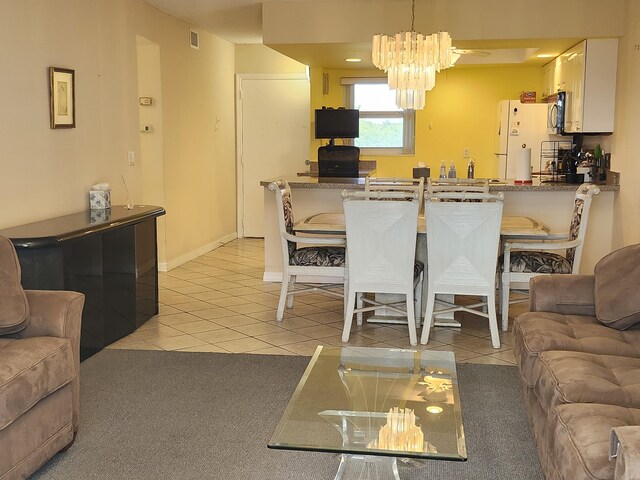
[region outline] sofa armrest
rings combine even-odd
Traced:
[[[530,278],[530,311],[541,311],[564,314],[595,316],[595,297],[594,293],[595,279],[593,275],[557,274],[559,275],[543,275]]]
[[[624,426],[612,428],[611,433],[610,456],[610,460],[615,462],[614,480],[632,480],[640,478],[640,426]]]
[[[85,295],[77,292],[63,291],[25,290],[29,307],[29,322],[26,328],[12,336],[16,338],[24,338],[40,336],[50,336],[70,339],[73,350],[74,360],[75,377],[72,382],[73,402],[73,420],[74,432],[77,432],[79,421],[79,379],[80,357],[80,341],[82,314],[85,299]]]

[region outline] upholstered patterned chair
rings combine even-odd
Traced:
[[[345,264],[345,240],[341,238],[317,237],[296,235],[293,229],[294,221],[291,189],[285,180],[281,179],[269,184],[268,188],[275,193],[283,261],[283,272],[282,283],[277,312],[277,321],[282,321],[286,302],[288,308],[293,308],[293,295],[300,293],[321,290],[325,293],[343,298],[345,294],[337,292],[330,288],[336,284],[329,284],[325,286],[302,284],[304,288],[295,288],[298,275],[317,277],[324,277],[323,281],[327,282],[327,277],[334,279],[339,279],[344,290]]]
[[[79,420],[79,370],[81,318],[84,302],[84,294],[65,291],[24,291],[20,283],[20,265],[12,243],[6,238],[0,236],[0,478],[10,480],[27,478],[57,453],[71,445],[78,430]]]
[[[508,328],[508,316],[509,304],[527,301],[527,297],[510,301],[510,293],[512,289],[517,290],[521,293],[528,291],[529,280],[534,276],[546,274],[578,274],[581,256],[584,244],[590,207],[593,196],[601,191],[595,184],[583,184],[577,189],[574,199],[574,206],[570,225],[568,233],[556,234],[551,234],[542,241],[538,240],[525,241],[507,240],[503,243],[503,254],[499,263],[501,277],[499,297],[501,305],[502,328],[505,332]],[[564,256],[554,251],[565,250]]]

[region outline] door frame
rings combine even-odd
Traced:
[[[304,73],[294,73],[292,74],[236,74],[235,90],[236,98],[236,170],[237,212],[237,238],[244,238],[244,233],[243,216],[244,212],[243,153],[242,149],[243,143],[242,87],[243,80],[305,80],[310,81],[309,76]]]

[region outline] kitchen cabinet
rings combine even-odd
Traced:
[[[546,98],[550,95],[556,93],[557,91],[555,83],[555,60],[542,67],[544,68],[542,69],[543,83],[542,98],[544,102],[545,97]]]
[[[567,110],[565,120],[565,133],[608,133],[613,132],[614,126],[617,59],[618,39],[587,39],[561,55],[560,76],[563,90],[567,92]]]
[[[564,132],[569,133],[612,133],[614,126],[614,118],[618,39],[588,39],[571,48],[543,67],[543,98],[561,91],[567,92],[567,104],[565,115]]]

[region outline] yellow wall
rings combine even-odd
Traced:
[[[245,44],[241,45],[235,45],[235,74],[256,74],[261,73],[272,74],[274,73],[281,74],[305,73],[306,69],[305,65],[282,54],[264,45],[258,44]]]
[[[640,177],[640,162],[637,151],[637,136],[640,129],[640,119],[638,115],[640,108],[640,91],[638,87],[638,78],[640,78],[640,53],[637,48],[640,43],[640,1],[627,1],[626,32],[624,37],[620,39],[619,46],[616,103],[615,131],[613,135],[604,139],[603,144],[612,154],[612,170],[620,172],[620,191],[616,198],[614,216],[613,247],[619,247],[640,242],[640,222],[637,215],[640,210],[640,190],[637,185]]]
[[[416,155],[394,156],[362,156],[363,159],[377,159],[377,175],[382,176],[411,176],[413,167],[422,162],[431,167],[432,175],[437,175],[441,160],[445,160],[448,169],[450,161],[454,161],[459,175],[464,177],[468,160],[463,157],[463,149],[468,148],[471,156],[476,160],[476,177],[492,177],[497,175],[497,161],[494,153],[496,145],[498,105],[499,100],[518,98],[522,90],[536,91],[539,99],[541,95],[542,81],[541,67],[454,67],[438,74],[435,87],[427,96],[425,109],[416,113]],[[341,77],[368,76],[381,76],[379,71],[323,71],[312,68],[312,110],[324,106],[345,106],[344,89],[340,84]],[[322,73],[329,73],[329,95],[322,95]],[[317,151],[320,141],[312,138],[311,157],[317,159]]]
[[[150,6],[142,0],[33,0],[28,2],[2,1],[0,17],[0,64],[8,66],[0,77],[0,91],[4,92],[0,127],[0,229],[88,209],[88,190],[93,183],[108,182],[112,185],[112,204],[126,203],[126,194],[120,175],[125,174],[133,202],[142,203],[149,198],[164,198],[166,234],[159,241],[166,240],[166,249],[161,249],[161,262],[171,266],[197,255],[235,235],[235,185],[234,56],[233,45],[201,30],[200,51],[189,48],[189,25]],[[161,91],[156,106],[162,109],[162,135],[163,159],[144,157],[140,145],[140,121],[138,109],[137,36],[143,37],[157,46]],[[76,69],[76,129],[49,129],[47,68],[52,65]],[[156,161],[162,162],[165,184],[150,187],[143,168]],[[137,158],[136,166],[127,166],[127,151],[134,151]]]

